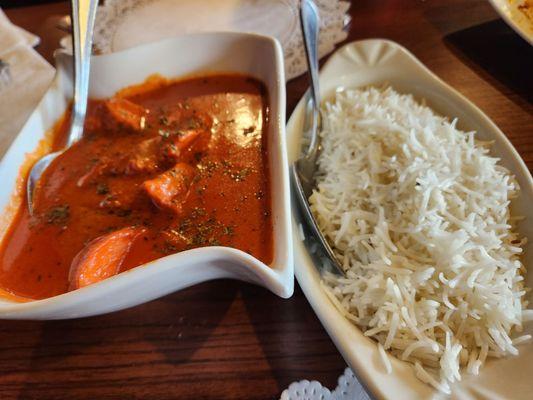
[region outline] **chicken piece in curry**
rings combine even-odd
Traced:
[[[267,143],[268,101],[266,90],[262,83],[250,77],[235,75],[214,75],[178,81],[151,78],[144,84],[123,90],[112,98],[104,100],[90,100],[83,138],[57,158],[43,174],[35,194],[33,216],[23,204],[0,244],[0,287],[14,296],[32,299],[46,298],[88,285],[164,256],[201,246],[229,246],[245,251],[267,264],[271,263],[273,255],[271,206]],[[68,125],[66,116],[54,133],[53,150],[64,147]]]

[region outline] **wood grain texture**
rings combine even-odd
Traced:
[[[290,300],[282,300],[262,289],[246,284],[225,280],[202,284],[135,308],[103,316],[69,321],[37,322],[1,321],[0,326],[0,399],[262,399],[277,399],[283,389],[297,379],[315,379],[333,388],[345,365],[299,289]],[[405,46],[433,71],[479,106],[509,137],[531,169],[533,165],[533,49],[500,20],[486,0],[354,0],[350,11],[352,18],[348,40],[378,37],[392,39]],[[49,61],[61,35],[54,27],[59,17],[69,11],[68,3],[9,8],[6,12],[13,22],[41,36],[42,42],[38,49]],[[288,116],[308,86],[307,77],[301,77],[288,83]]]

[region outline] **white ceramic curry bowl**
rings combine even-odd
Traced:
[[[427,104],[439,114],[458,119],[458,128],[465,131],[476,130],[478,139],[494,141],[490,152],[501,159],[501,164],[506,167],[515,175],[521,188],[521,195],[512,203],[512,214],[527,217],[519,227],[519,232],[530,239],[522,260],[527,268],[532,265],[533,215],[533,179],[526,166],[507,138],[483,112],[455,90],[443,82],[402,46],[390,41],[376,39],[354,42],[346,45],[333,54],[320,72],[321,96],[326,101],[332,98],[337,89],[389,84],[401,93],[411,93],[418,101],[425,99]],[[531,399],[533,391],[532,379],[533,367],[533,343],[518,346],[521,355],[498,360],[492,358],[482,367],[480,375],[476,377],[463,373],[461,382],[453,384],[451,398],[439,393],[416,378],[411,365],[390,356],[394,372],[388,376],[380,359],[376,343],[342,315],[329,300],[321,286],[321,278],[298,232],[300,221],[298,214],[294,212],[293,231],[295,243],[295,274],[303,291],[328,333],[347,362],[369,392],[377,399],[403,400],[448,398],[465,400],[482,399],[490,400],[513,399]],[[304,112],[304,99],[294,111],[287,126],[289,162],[293,162],[299,156]],[[530,270],[526,277],[526,285],[533,289],[533,274]],[[525,326],[524,333],[533,334],[533,323]]]
[[[204,33],[183,36],[106,55],[93,57],[91,70],[90,97],[96,98],[109,97],[122,88],[143,82],[149,75],[158,74],[172,79],[205,73],[226,72],[248,74],[264,82],[268,90],[270,117],[267,131],[271,180],[274,253],[273,262],[268,266],[245,252],[227,247],[207,247],[194,249],[167,256],[100,282],[69,293],[42,300],[20,303],[0,299],[0,318],[13,319],[64,319],[101,314],[134,306],[198,283],[219,278],[232,278],[261,285],[285,299],[293,294],[293,266],[290,200],[285,135],[285,82],[281,47],[275,39],[260,35],[237,33]],[[46,133],[63,114],[72,96],[71,57],[63,53],[57,53],[57,75],[51,87],[0,163],[0,210],[4,211],[0,219],[0,237],[2,237],[14,214],[14,205],[21,199],[13,197],[20,185],[19,172],[29,153],[35,150]]]

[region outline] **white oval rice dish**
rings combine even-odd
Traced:
[[[383,40],[367,40],[349,44],[332,56],[321,73],[321,84],[324,98],[331,99],[337,88],[358,88],[370,85],[378,86],[388,84],[401,93],[412,94],[417,101],[425,99],[430,107],[438,114],[459,120],[458,128],[464,131],[477,130],[476,138],[494,141],[490,154],[500,158],[502,164],[514,174],[521,189],[520,197],[513,204],[513,215],[523,215],[530,221],[533,215],[527,204],[533,199],[532,178],[527,168],[507,139],[487,117],[467,100],[438,79],[407,51],[395,43]],[[341,314],[329,300],[321,286],[321,280],[306,249],[301,242],[300,222],[296,214],[294,228],[296,272],[298,281],[323,324],[348,363],[373,395],[378,398],[408,399],[413,398],[436,398],[444,396],[417,379],[410,365],[395,358],[386,353]],[[486,398],[528,398],[531,388],[529,377],[532,370],[533,348],[531,344],[516,344],[521,355],[498,360],[489,360],[476,378],[463,373],[462,381],[451,384],[452,398],[463,399],[482,396]],[[302,101],[288,122],[289,156],[291,162],[298,156],[303,116]],[[518,227],[520,236],[531,236],[530,224],[522,223]],[[530,256],[526,246],[526,254],[521,259],[527,268]],[[527,323],[520,335],[531,334],[531,327]],[[526,278],[526,285],[531,287],[532,278],[530,273]],[[392,375],[386,374],[390,366]]]

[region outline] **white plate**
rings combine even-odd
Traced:
[[[330,98],[337,87],[353,88],[368,85],[388,83],[400,92],[413,94],[419,100],[426,99],[428,105],[442,115],[459,118],[458,129],[479,131],[479,138],[494,140],[493,153],[502,159],[501,163],[514,173],[522,189],[520,197],[514,203],[513,213],[526,216],[528,221],[533,220],[533,180],[525,164],[502,132],[478,108],[432,73],[404,48],[394,42],[376,39],[350,43],[333,54],[320,73],[321,92],[324,99]],[[320,286],[320,276],[298,234],[299,218],[294,214],[293,231],[295,246],[295,272],[299,283],[317,315],[346,361],[369,391],[378,399],[424,399],[444,397],[416,378],[410,364],[393,359],[393,374],[387,375],[380,360],[376,344],[372,339],[365,337],[357,327],[344,318],[327,298]],[[479,377],[471,377],[465,374],[461,383],[452,387],[454,399],[530,399],[533,388],[531,377],[533,370],[533,345],[520,346],[521,356],[487,362]],[[290,119],[287,127],[289,159],[291,163],[298,157],[303,119],[303,99],[298,105]],[[522,223],[519,228],[522,234],[533,239],[533,223]],[[530,266],[533,255],[526,250],[525,265]],[[533,287],[533,273],[527,276],[528,287]],[[532,332],[532,327],[528,326],[526,330]]]
[[[210,31],[228,31],[256,33],[276,37],[280,42],[284,51],[287,80],[297,76],[306,70],[306,65],[299,24],[298,9],[299,0],[107,0],[98,9],[95,27],[94,45],[103,53],[119,51],[138,45],[183,34]],[[350,5],[348,1],[332,0],[318,0],[321,18],[320,57],[334,50],[335,44],[345,39],[347,34],[343,29],[345,25],[346,12]]]
[[[492,5],[508,25],[533,46],[533,18],[528,18],[527,14],[520,10],[519,6],[523,5],[526,1],[530,2],[532,9],[532,16],[533,14],[533,2],[530,0],[489,0]]]
[[[238,33],[213,33],[188,35],[134,48],[109,55],[93,57],[91,72],[90,97],[110,97],[121,88],[144,81],[149,76],[156,73],[171,78],[201,73],[226,72],[243,73],[256,77],[265,83],[269,92],[270,124],[267,132],[272,188],[272,207],[274,246],[274,257],[270,267],[245,252],[227,247],[205,247],[182,252],[156,260],[95,284],[65,294],[42,300],[25,303],[15,303],[0,298],[0,318],[23,319],[55,319],[80,317],[105,313],[133,306],[200,282],[220,278],[233,278],[258,284],[283,297],[290,297],[293,292],[293,269],[290,203],[285,136],[285,88],[281,47],[275,39],[257,35]],[[13,201],[20,203],[22,194],[15,195],[20,184],[20,169],[30,152],[37,148],[39,142],[63,113],[71,97],[71,57],[65,54],[57,56],[58,71],[55,81],[0,163],[0,226],[0,239],[4,234],[14,210]]]

